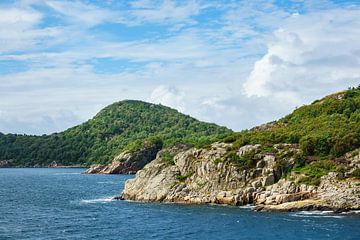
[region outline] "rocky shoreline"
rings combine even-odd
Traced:
[[[240,169],[232,163],[224,159],[231,144],[221,143],[214,143],[207,149],[198,149],[194,148],[179,151],[175,153],[172,162],[165,161],[163,152],[168,150],[163,150],[158,153],[156,159],[147,164],[142,170],[138,171],[135,178],[127,181],[124,189],[119,198],[125,200],[132,200],[150,202],[167,202],[193,204],[216,204],[239,205],[253,204],[255,211],[292,211],[315,210],[332,210],[338,212],[360,209],[360,180],[351,177],[349,173],[360,166],[360,154],[345,157],[349,167],[344,173],[330,172],[321,177],[317,185],[306,184],[301,181],[305,177],[302,173],[291,172],[284,176],[284,169],[290,169],[296,162],[296,154],[300,151],[296,145],[284,144],[274,145],[274,152],[270,153],[265,152],[261,145],[247,145],[237,150],[236,154],[241,158],[250,155],[257,161],[254,167],[246,169]]]

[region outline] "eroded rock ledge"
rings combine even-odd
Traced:
[[[144,148],[134,152],[130,152],[126,151],[121,153],[113,159],[113,160],[110,164],[106,165],[97,164],[92,166],[83,173],[88,174],[135,174],[139,170],[143,168],[146,164],[150,162],[156,158],[156,154],[159,152],[160,148],[157,146],[153,146]]]
[[[331,209],[341,211],[345,210],[360,209],[360,181],[350,177],[345,178],[337,173],[330,173],[322,177],[319,186],[312,186],[299,183],[302,174],[292,173],[285,177],[283,173],[294,165],[295,161],[294,157],[300,151],[296,145],[282,144],[275,145],[273,153],[266,153],[261,145],[249,145],[239,148],[236,154],[241,158],[251,152],[257,165],[247,169],[241,170],[230,161],[223,160],[231,144],[215,143],[208,149],[197,149],[193,148],[178,152],[170,162],[163,159],[163,150],[158,153],[156,159],[137,172],[136,177],[127,181],[120,198],[129,200],[201,204],[213,203],[218,204],[238,205],[253,204],[255,210],[284,211],[309,210],[326,210]],[[351,162],[349,171],[360,166],[360,154],[347,159]]]

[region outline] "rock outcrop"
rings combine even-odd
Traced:
[[[160,151],[156,159],[137,172],[136,177],[127,181],[120,198],[129,200],[204,204],[209,203],[235,205],[253,204],[256,210],[273,210],[282,211],[322,209],[334,209],[339,210],[360,209],[360,181],[352,178],[339,179],[338,174],[330,173],[322,177],[319,186],[312,186],[298,183],[298,179],[302,177],[301,174],[292,173],[284,179],[284,173],[295,164],[295,157],[300,151],[296,145],[284,144],[275,145],[271,153],[266,152],[261,145],[248,145],[240,148],[235,152],[239,158],[245,158],[250,155],[257,161],[251,166],[240,168],[226,158],[231,144],[221,143],[215,143],[208,149],[200,149],[192,148],[178,153],[173,157],[173,161],[165,161]],[[353,166],[358,166],[360,155],[351,158]]]
[[[5,168],[13,166],[12,165],[12,161],[10,160],[1,160],[0,163],[0,168]]]
[[[143,148],[137,151],[133,152],[126,151],[121,153],[113,159],[113,160],[110,164],[106,165],[99,164],[93,165],[83,173],[88,174],[135,174],[139,170],[143,168],[148,163],[155,159],[156,155],[160,149],[158,146],[150,146],[152,147]]]

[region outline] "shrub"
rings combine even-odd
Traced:
[[[298,184],[302,184],[309,185],[317,186],[319,185],[321,181],[320,178],[317,178],[306,176],[304,178],[303,176],[300,180],[299,178]]]
[[[306,136],[300,139],[300,147],[301,149],[305,155],[314,155],[315,151],[315,142],[313,138],[309,136]]]
[[[169,165],[173,165],[175,164],[174,159],[175,155],[170,153],[171,152],[165,151],[163,151],[160,156],[163,161],[167,164]]]
[[[308,176],[318,178],[316,177],[321,177],[331,171],[335,171],[336,169],[336,165],[332,162],[328,160],[323,160],[319,161],[316,161],[306,165],[298,170],[298,172],[306,174]]]
[[[176,176],[176,179],[182,182],[185,181],[185,180],[193,175],[193,172],[190,172],[185,175],[182,175]]]
[[[255,153],[253,152],[249,152],[240,157],[241,156],[238,156],[234,150],[232,150],[225,155],[225,159],[228,161],[232,162],[237,168],[241,170],[248,169],[255,166],[256,162],[256,161],[254,158]]]
[[[358,179],[360,179],[360,168],[357,168],[352,174],[352,176]]]

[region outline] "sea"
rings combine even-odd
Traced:
[[[125,181],[135,176],[133,175],[89,175],[81,174],[85,169],[60,168],[56,169],[17,168],[19,169],[0,169],[0,240],[11,239],[51,240],[56,239],[185,239],[272,239],[276,240],[287,239],[360,239],[360,213],[337,214],[330,212],[307,212],[285,213],[253,212],[249,206],[190,205],[176,204],[146,203],[112,200],[112,197],[119,195],[123,188]]]

